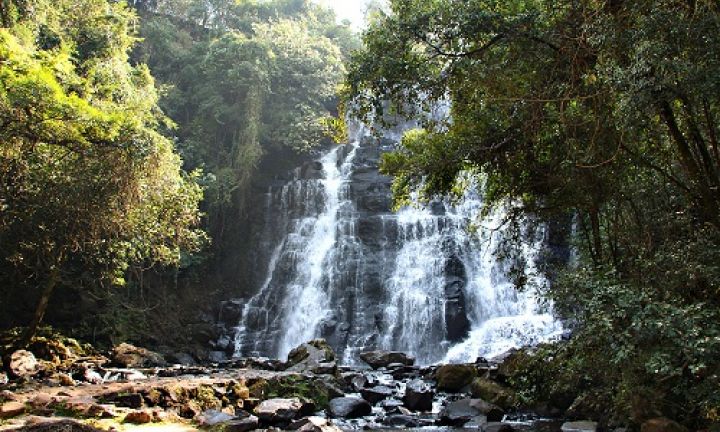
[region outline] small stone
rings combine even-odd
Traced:
[[[0,372],[0,386],[5,385],[9,382],[9,379],[6,373],[2,372]]]
[[[590,421],[577,421],[575,422],[568,422],[564,423],[561,427],[562,432],[597,432],[597,423]]]
[[[15,401],[11,401],[0,405],[0,419],[5,419],[15,417],[25,413],[26,408],[24,404]]]
[[[146,411],[134,411],[129,413],[125,417],[124,422],[134,424],[145,424],[153,422],[153,415]]]
[[[223,425],[223,432],[246,432],[260,428],[259,427],[259,419],[255,416],[251,415],[241,419],[233,420],[228,422]]]

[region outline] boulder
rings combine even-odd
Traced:
[[[440,420],[441,424],[456,427],[460,427],[472,420],[476,419],[476,423],[484,424],[487,420],[482,413],[472,405],[472,399],[461,399],[455,401],[449,402],[443,409],[440,414]],[[482,416],[481,420],[476,418]]]
[[[578,421],[576,422],[567,422],[561,425],[561,432],[596,432],[598,424],[596,422],[588,421]]]
[[[328,408],[328,414],[337,418],[356,418],[365,416],[371,414],[372,410],[370,403],[369,403],[363,399],[356,397],[341,397],[330,400]]]
[[[474,379],[471,385],[471,393],[474,398],[479,398],[498,406],[503,409],[507,410],[514,407],[517,399],[515,393],[511,390],[495,382],[485,378],[480,377]]]
[[[414,364],[415,360],[413,357],[401,352],[387,351],[378,350],[380,351],[372,351],[361,353],[360,358],[374,369],[377,369],[381,367],[386,367],[391,364],[395,363],[399,363],[410,366]]]
[[[33,353],[25,350],[19,350],[11,353],[8,369],[13,376],[20,378],[27,378],[36,375],[40,370],[40,365]]]
[[[360,392],[363,398],[372,404],[376,404],[382,400],[390,397],[393,395],[393,391],[390,387],[380,385],[375,387],[361,389]]]
[[[337,371],[336,354],[327,342],[323,339],[316,339],[298,346],[288,354],[287,367],[287,371],[300,372],[312,372],[318,374],[333,374]]]
[[[162,367],[167,366],[167,363],[163,357],[159,354],[151,351],[144,348],[136,347],[130,344],[124,343],[114,347],[111,353],[111,360],[114,365],[129,368],[156,367]]]
[[[416,379],[407,383],[406,390],[403,400],[405,407],[413,411],[428,411],[432,410],[432,405],[435,394],[434,390],[430,386],[420,379]]]
[[[19,402],[14,401],[10,401],[0,405],[0,419],[5,419],[15,417],[20,415],[24,413],[26,408],[24,404]]]
[[[305,404],[297,398],[284,399],[280,398],[273,399],[269,399],[262,402],[253,410],[261,422],[272,424],[276,424],[290,421],[297,418],[302,414]]]
[[[662,417],[661,417],[648,420],[641,425],[641,432],[687,432],[687,428],[672,420]]]
[[[449,364],[438,367],[435,376],[437,383],[437,389],[450,392],[458,392],[468,385],[472,383],[473,379],[477,377],[477,370],[474,365],[454,364]]]

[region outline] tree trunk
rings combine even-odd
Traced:
[[[20,347],[26,347],[31,341],[36,334],[38,328],[44,317],[51,296],[59,280],[59,266],[54,266],[51,270],[47,281],[42,292],[32,320],[20,340]]]

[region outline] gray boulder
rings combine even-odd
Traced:
[[[328,410],[329,415],[338,418],[356,418],[365,416],[371,414],[372,410],[371,404],[363,399],[356,397],[341,397],[330,400]]]

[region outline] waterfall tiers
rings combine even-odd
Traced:
[[[378,172],[379,156],[394,147],[394,142],[363,137],[350,144],[334,147],[316,162],[297,169],[290,181],[270,189],[267,193],[263,247],[270,251],[264,263],[265,277],[255,296],[245,302],[235,333],[235,355],[285,358],[291,349],[316,337],[326,338],[345,364],[357,364],[361,352],[377,348],[409,352],[422,364],[445,362],[472,362],[478,357],[492,357],[515,347],[534,344],[559,336],[563,329],[533,291],[517,291],[508,275],[512,262],[497,258],[495,251],[502,239],[502,212],[498,211],[479,221],[482,199],[477,187],[470,187],[460,201],[437,200],[392,212],[391,179]],[[534,264],[543,243],[542,235],[521,250],[528,279],[542,285],[542,275],[536,274]]]

